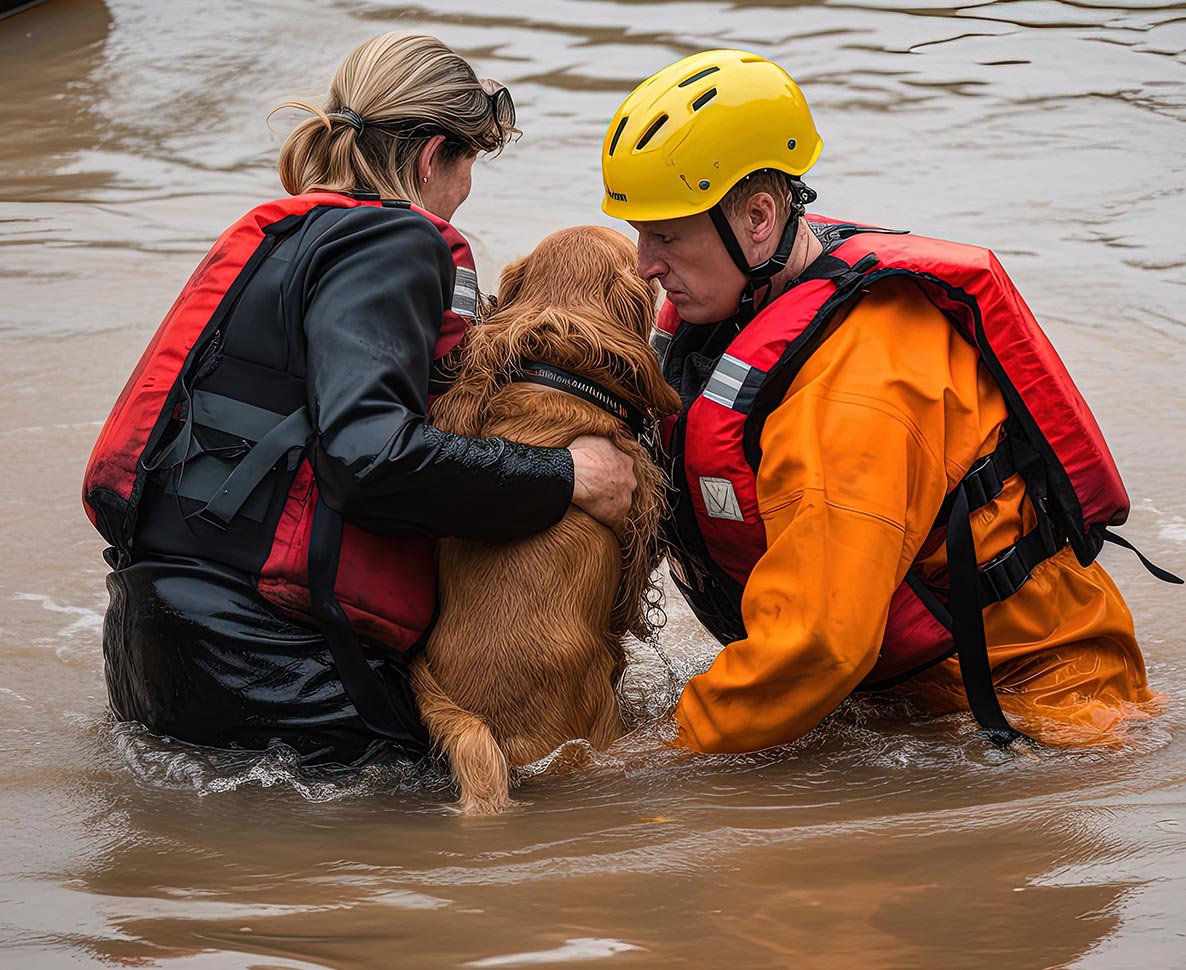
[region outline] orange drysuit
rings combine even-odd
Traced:
[[[791,741],[815,726],[853,691],[874,666],[893,593],[925,546],[924,577],[945,586],[946,549],[926,542],[939,506],[979,456],[993,452],[1006,414],[1004,401],[976,352],[911,281],[888,279],[875,285],[809,359],[763,429],[756,491],[769,545],[746,582],[741,607],[748,638],[728,644],[708,671],[687,683],[676,711],[682,745],[706,752],[749,751]],[[1022,731],[1048,743],[1109,743],[1125,716],[1145,715],[1152,700],[1130,613],[1111,579],[1097,563],[1081,568],[1069,546],[1037,566],[1021,590],[983,613],[989,656],[1002,707]],[[983,565],[1035,525],[1020,476],[1012,477],[996,500],[971,513],[978,559]],[[895,688],[925,712],[940,713],[968,708],[954,657]]]

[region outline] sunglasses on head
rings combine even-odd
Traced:
[[[489,101],[493,117],[500,128],[505,130],[514,127],[516,118],[515,106],[509,89],[494,80],[484,79],[479,82]]]

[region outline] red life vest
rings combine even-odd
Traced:
[[[962,484],[973,509],[989,502],[1012,473],[1022,474],[1040,526],[979,570],[980,607],[1015,593],[1034,566],[1069,541],[1082,565],[1093,561],[1103,543],[1107,525],[1124,522],[1130,502],[1097,423],[1055,351],[993,254],[986,249],[836,222],[812,216],[808,218],[825,251],[792,288],[754,317],[731,341],[702,386],[680,389],[689,405],[665,431],[675,483],[682,493],[669,555],[677,582],[700,618],[724,644],[746,636],[740,613],[740,592],[768,544],[755,493],[761,434],[766,417],[781,403],[802,365],[821,343],[835,312],[881,278],[904,275],[914,281],[964,338],[975,345],[1004,397],[1010,415],[998,450],[975,464]],[[954,647],[945,590],[929,589],[915,566],[893,597],[879,658],[863,687],[887,686],[953,654]],[[668,302],[660,311],[655,342],[670,383],[686,383],[678,345],[690,328]],[[946,529],[954,491],[936,521],[936,533]]]
[[[270,252],[316,210],[326,207],[380,206],[380,201],[318,191],[257,206],[225,231],[193,273],[144,352],[99,435],[84,476],[83,501],[88,517],[114,549],[114,566],[127,562],[138,539],[137,522],[148,474],[163,464],[162,452],[177,451],[173,458],[184,458],[190,422],[202,423],[202,403],[191,386],[231,315],[236,302]],[[430,623],[435,607],[434,540],[379,536],[344,523],[334,593],[360,640],[402,652],[415,644]],[[307,619],[311,616],[308,573],[311,529],[318,492],[311,465],[301,452],[312,430],[304,416],[302,384],[292,379],[295,389],[287,401],[262,412],[275,414],[275,454],[260,446],[268,429],[235,431],[256,444],[251,453],[266,453],[257,471],[281,475],[287,462],[287,497],[263,523],[266,543],[257,556],[259,592],[279,607]],[[432,222],[449,244],[457,271],[453,307],[446,311],[433,356],[440,359],[458,344],[475,315],[477,293],[473,259],[468,243],[447,221],[404,203]],[[243,501],[223,509],[213,499],[207,507],[224,528],[242,520]],[[234,411],[235,400],[209,394],[208,399]],[[218,547],[211,547],[209,556],[220,562]],[[235,491],[228,477],[221,492]],[[214,418],[205,419],[219,431]]]

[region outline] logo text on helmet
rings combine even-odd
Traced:
[[[610,198],[616,201],[623,202],[627,202],[628,200],[625,194],[612,191],[607,188],[607,193]]]

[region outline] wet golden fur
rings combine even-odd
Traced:
[[[584,434],[609,435],[633,460],[638,484],[622,539],[573,505],[559,523],[542,533],[512,542],[441,541],[439,555],[440,617],[423,653],[412,664],[412,681],[423,719],[435,743],[447,756],[460,789],[460,809],[472,813],[498,812],[509,805],[509,766],[534,762],[570,738],[585,738],[603,748],[622,732],[615,687],[624,666],[623,639],[627,633],[647,636],[646,596],[658,558],[657,533],[666,495],[661,473],[617,418],[567,393],[510,380],[517,362],[528,360],[554,365],[597,382],[652,417],[678,410],[678,397],[666,384],[647,341],[654,317],[655,288],[637,275],[635,248],[619,232],[587,225],[548,235],[531,254],[506,266],[500,280],[498,309],[474,331],[463,352],[457,382],[433,407],[432,422],[444,430],[468,436],[499,436],[534,445],[562,447]]]

